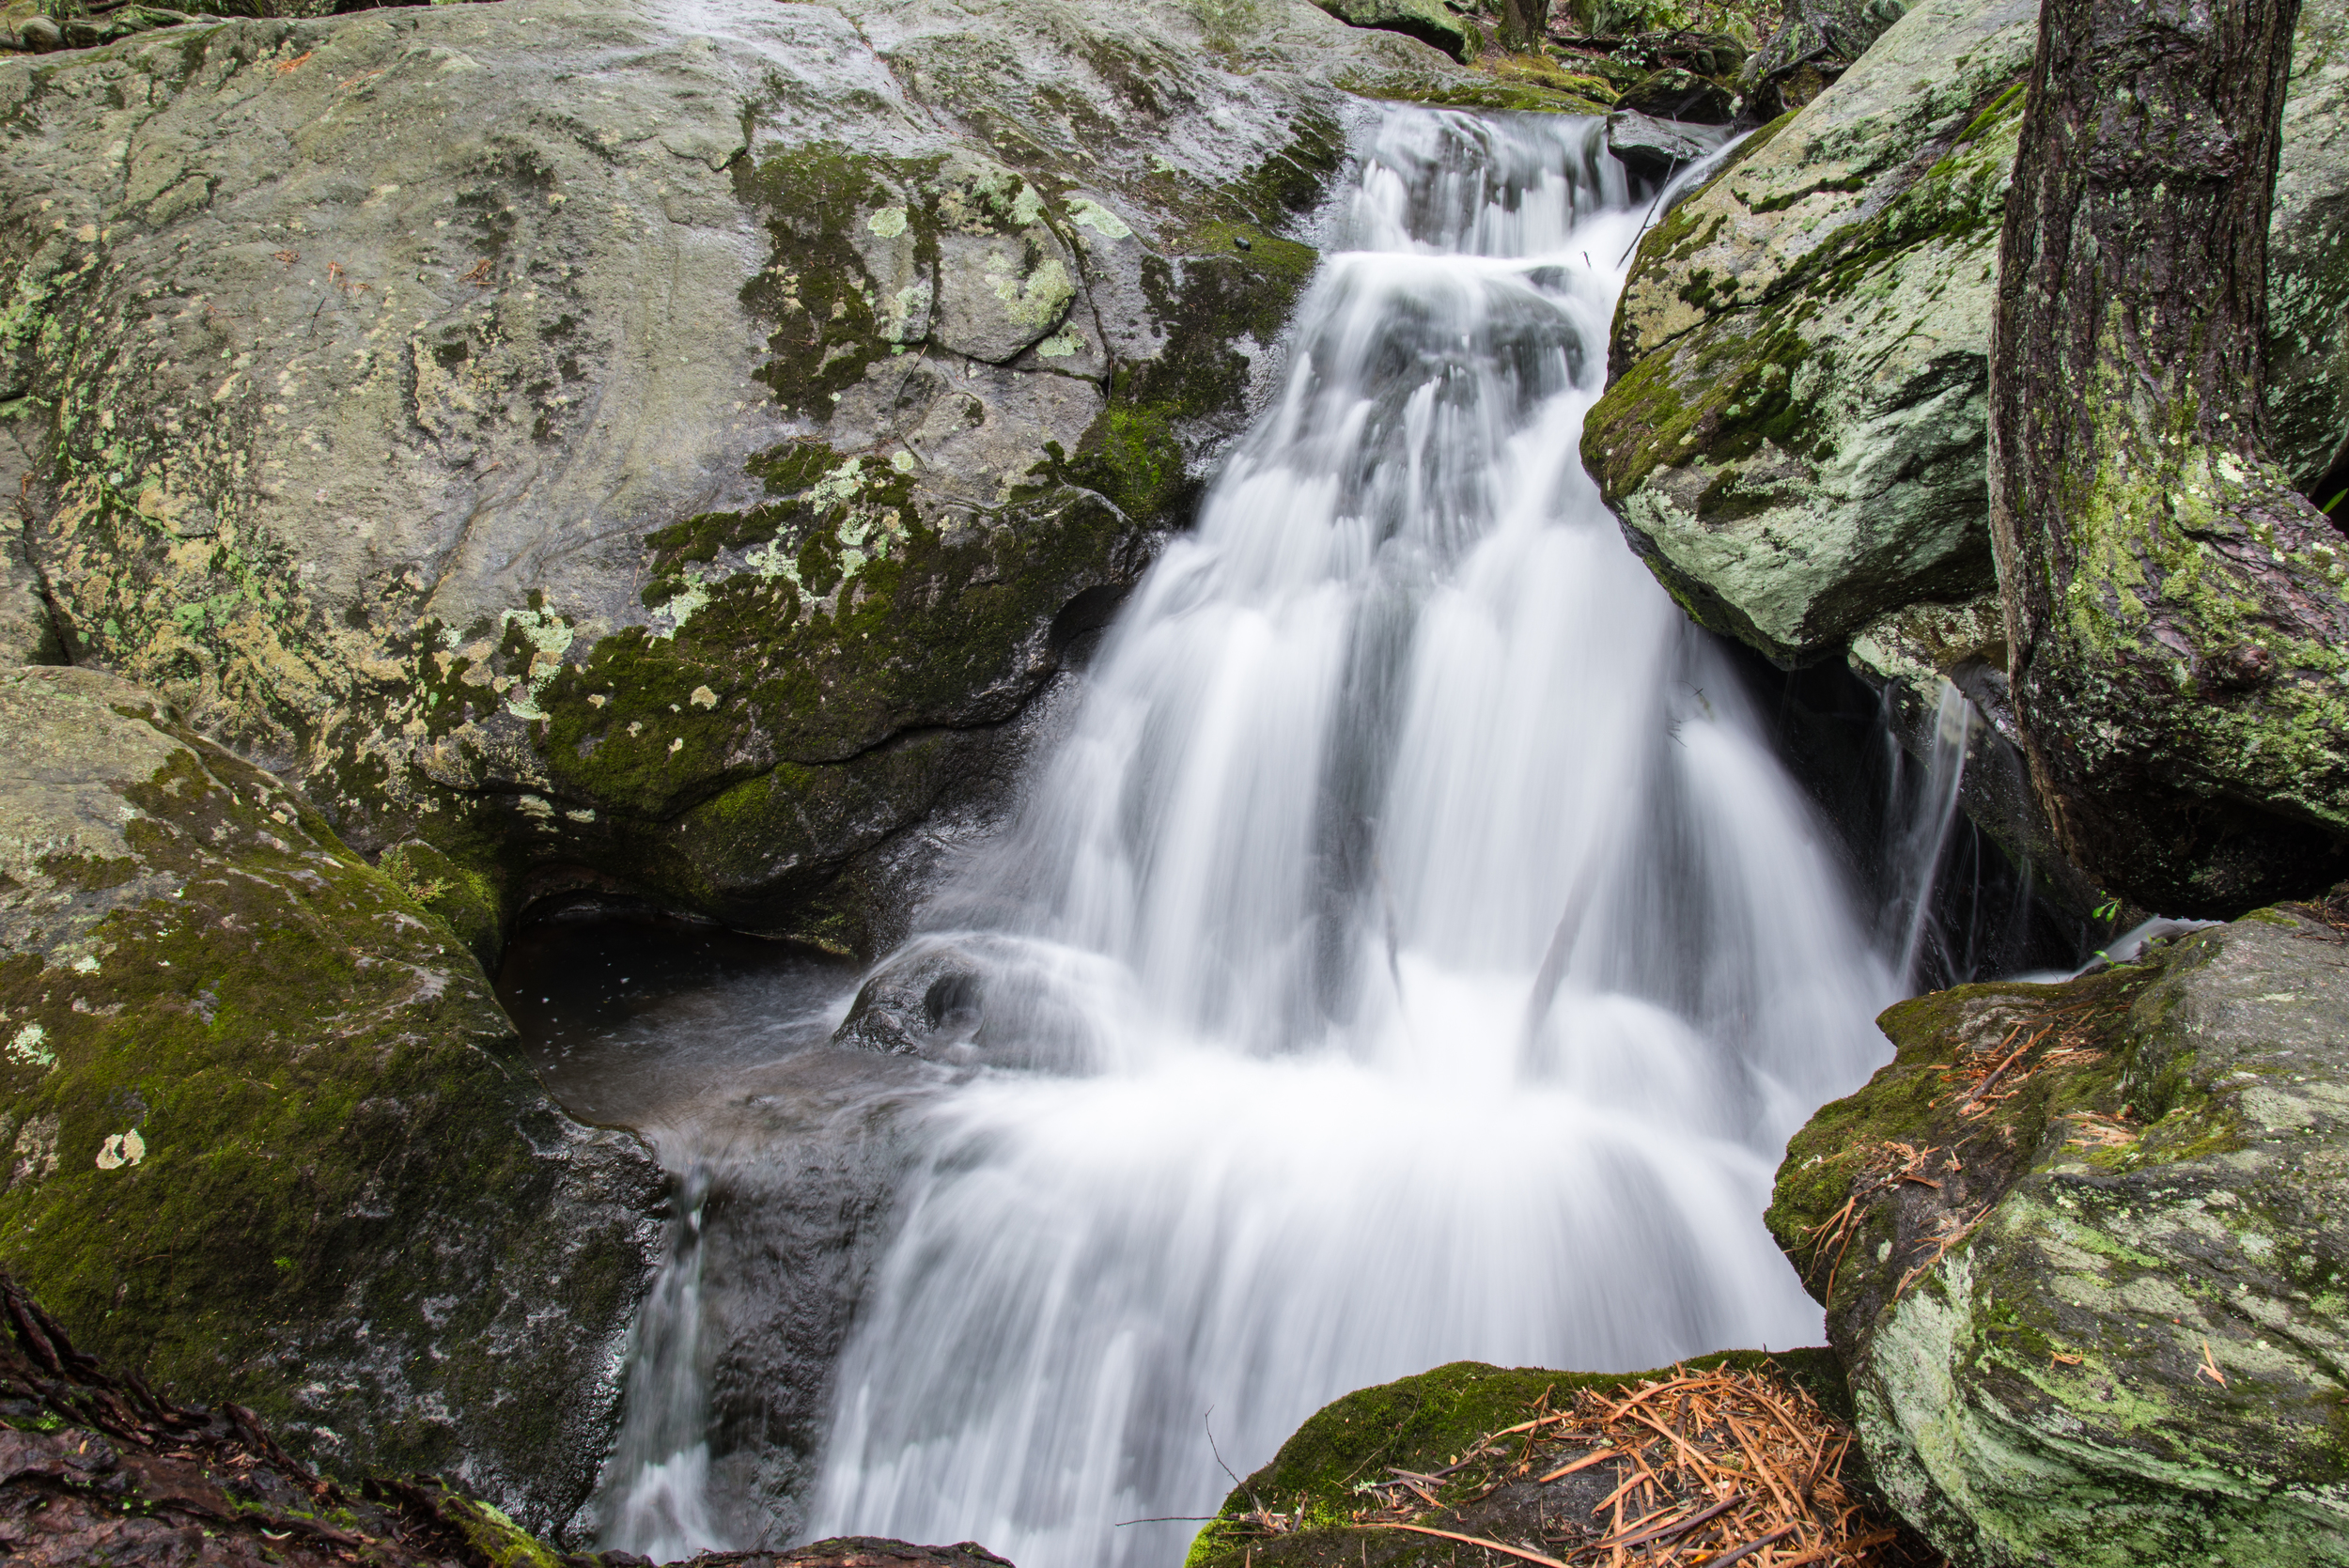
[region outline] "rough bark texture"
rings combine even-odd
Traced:
[[[1509,49],[1521,51],[1536,49],[1547,35],[1549,0],[1501,0],[1500,40]]]
[[[2017,705],[2037,785],[2067,850],[2106,885],[2170,912],[2222,913],[2321,886],[2341,869],[2349,802],[2349,606],[2343,603],[2342,539],[2265,455],[2262,426],[2267,236],[2296,0],[2047,0],[2004,227],[1991,361],[1991,500]]]

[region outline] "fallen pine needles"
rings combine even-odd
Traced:
[[[1390,1479],[1355,1487],[1367,1505],[1353,1511],[1351,1528],[1435,1537],[1548,1568],[1947,1568],[1896,1527],[1844,1477],[1853,1436],[1799,1385],[1766,1367],[1682,1373],[1607,1393],[1581,1390],[1570,1407],[1480,1437],[1439,1473],[1390,1467]],[[1307,1510],[1300,1506],[1274,1532],[1302,1528]]]

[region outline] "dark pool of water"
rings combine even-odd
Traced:
[[[534,922],[510,942],[497,976],[497,992],[521,1032],[527,1056],[559,1104],[582,1122],[635,1128],[663,1146],[717,1110],[711,1101],[754,1094],[772,1075],[805,1076],[794,1060],[827,1040],[852,996],[860,970],[853,961],[803,944],[766,939],[660,914],[581,908]]]

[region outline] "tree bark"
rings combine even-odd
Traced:
[[[1514,51],[1538,50],[1547,37],[1549,0],[1501,0],[1500,39],[1504,47]]]
[[[2046,0],[2004,226],[1991,354],[1991,519],[2008,627],[2013,693],[2035,784],[2064,847],[2105,886],[2169,913],[2232,914],[2273,898],[2317,892],[2349,869],[2349,544],[2266,458],[2262,431],[2268,226],[2298,0]]]

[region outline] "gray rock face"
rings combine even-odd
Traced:
[[[1653,181],[1661,181],[1681,167],[1719,148],[1726,138],[1726,133],[1710,126],[1689,125],[1632,111],[1619,111],[1608,116],[1607,137],[1608,149],[1637,174]]]
[[[990,757],[995,734],[1054,670],[1067,611],[1089,625],[1148,557],[1154,530],[1182,524],[1203,464],[1245,418],[1315,252],[1302,241],[1362,104],[1335,85],[1401,93],[1478,82],[1405,38],[1348,29],[1300,0],[1133,8],[1064,0],[974,11],[918,0],[717,1],[687,10],[607,0],[522,1],[169,29],[84,54],[0,63],[0,268],[15,282],[0,316],[0,423],[30,461],[27,626],[50,618],[68,654],[147,682],[211,731],[291,771],[363,850],[422,840],[494,881],[507,904],[578,870],[736,922],[858,946],[870,942],[874,859]]]
[[[1583,453],[1649,565],[1701,621],[1790,665],[1837,654],[1879,618],[1921,602],[1958,602],[1996,588],[1986,527],[1986,383],[1992,273],[2038,8],[2023,0],[1925,0],[1894,23],[1836,85],[1801,111],[1755,133],[1707,188],[1684,202],[1642,243],[1615,323],[1610,391],[1587,422]],[[2349,268],[2349,75],[2339,46],[2349,6],[2319,0],[2302,11],[2270,263],[2274,334],[2272,392],[2280,456],[2310,484],[2349,432],[2341,330]]]
[[[2349,1497],[2341,1480],[2341,1372],[2349,1339],[2341,1280],[2348,1269],[2349,939],[2338,910],[2276,909],[2164,943],[2147,957],[2064,986],[1980,985],[1901,1003],[1881,1020],[1900,1053],[1861,1093],[1826,1109],[1789,1146],[1769,1220],[1828,1309],[1829,1334],[1850,1371],[1869,1460],[1894,1502],[1960,1564],[2349,1563]]]
[[[251,1405],[315,1459],[339,1469],[449,1470],[538,1530],[568,1518],[588,1493],[612,1436],[626,1333],[657,1258],[664,1181],[633,1139],[581,1127],[554,1111],[525,1064],[477,962],[402,889],[346,848],[301,797],[257,768],[194,736],[152,694],[92,669],[0,671],[0,1265],[42,1296],[84,1346],[195,1399]]]

